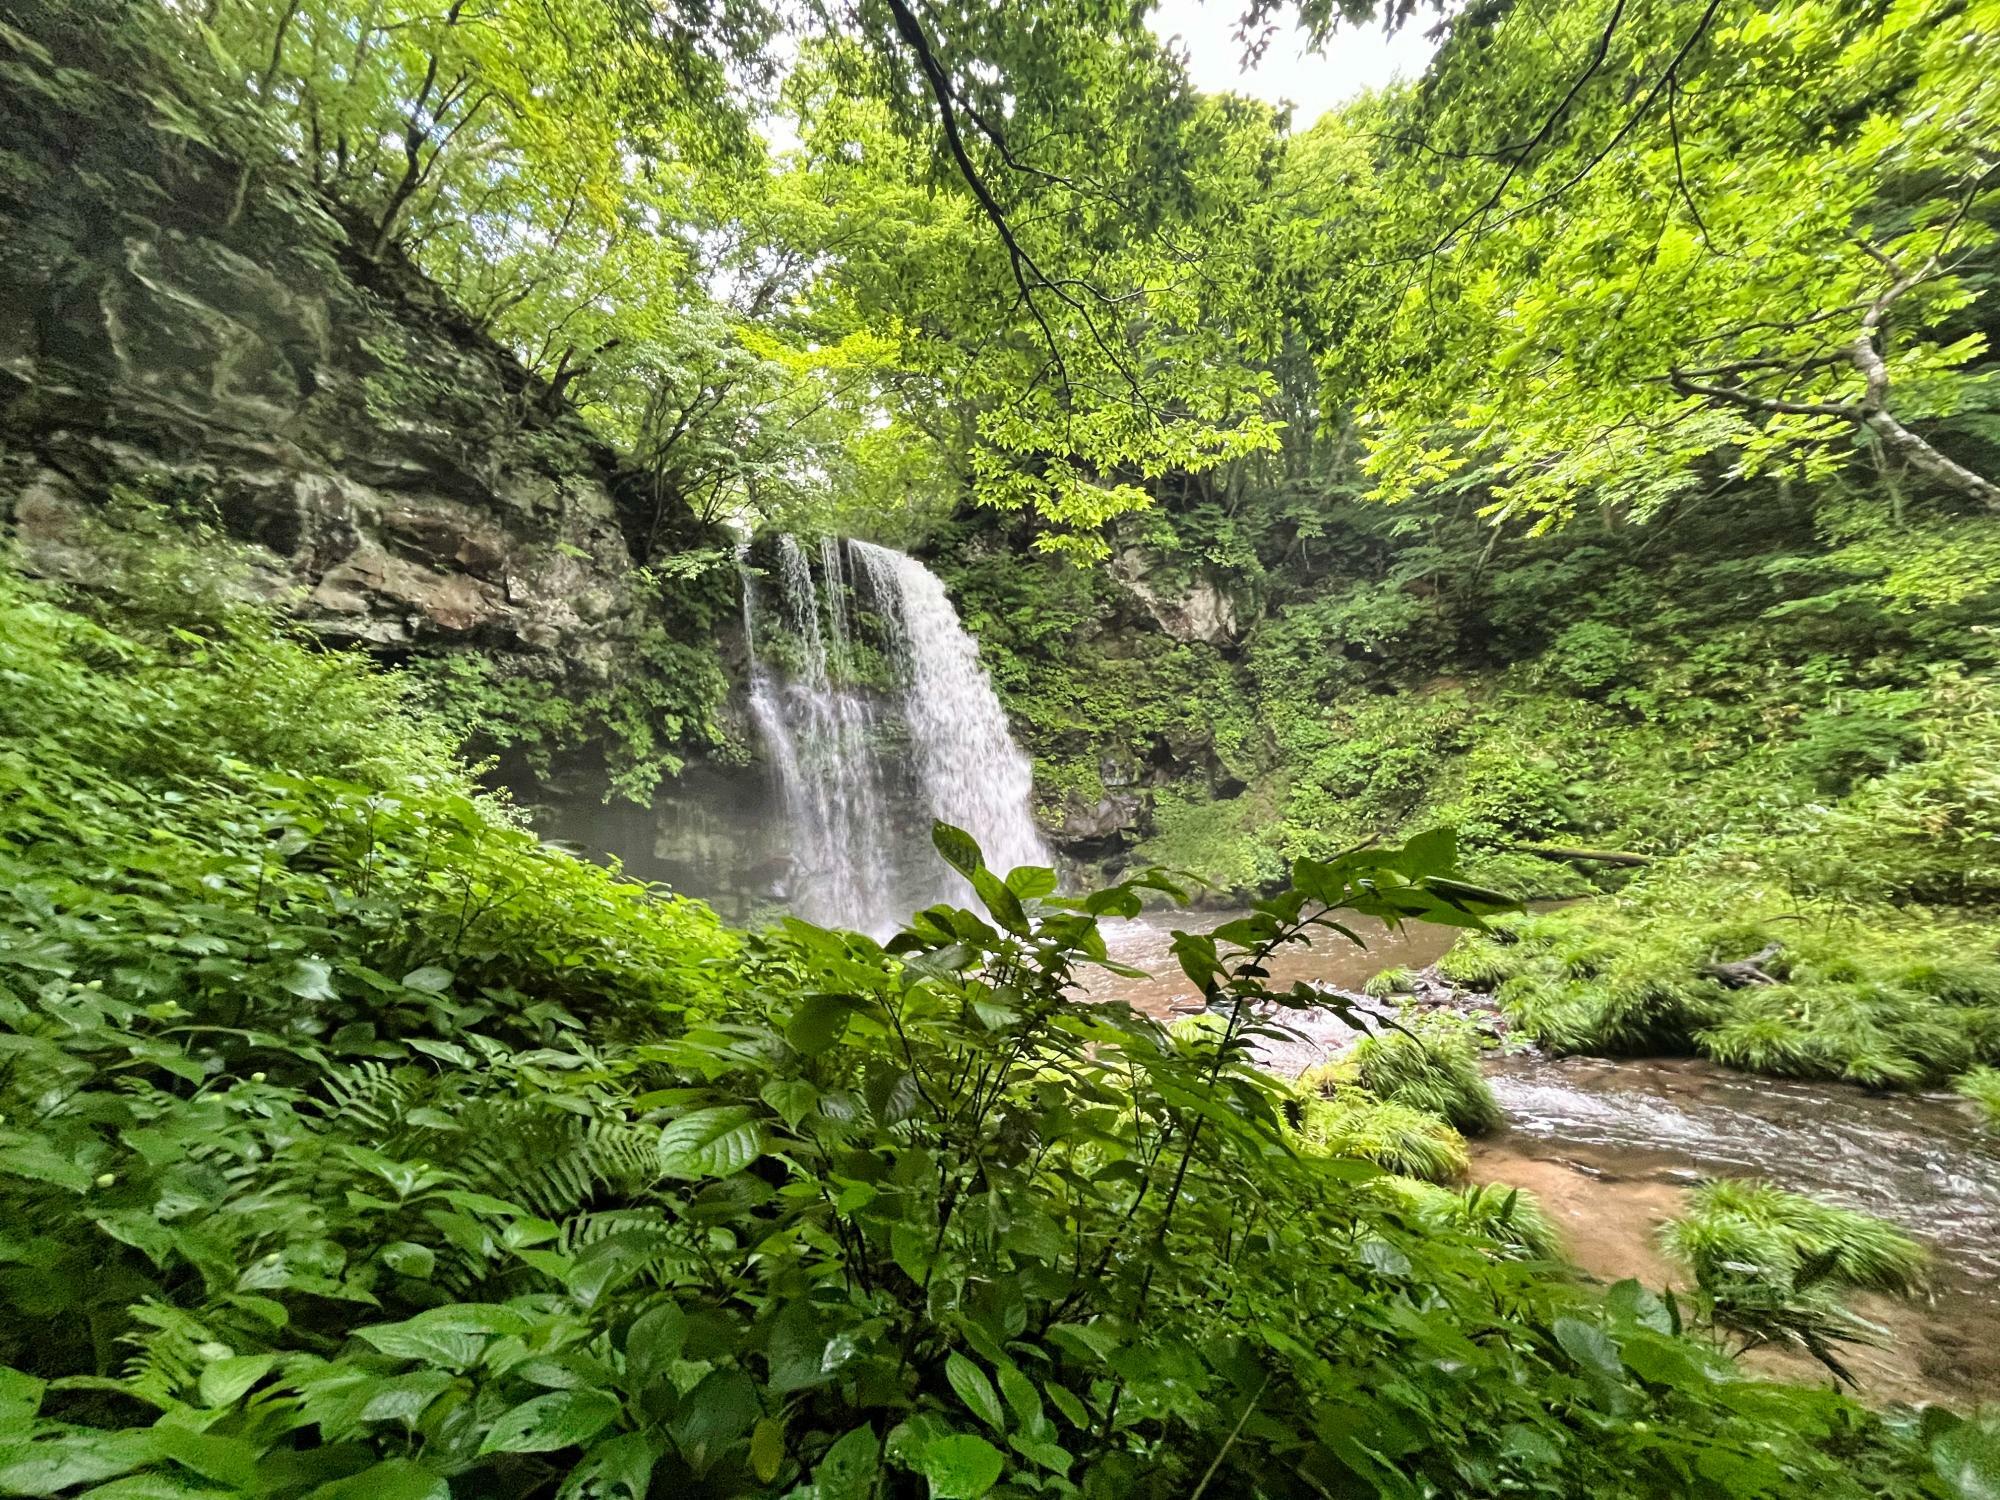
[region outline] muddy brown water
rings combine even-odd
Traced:
[[[1519,1186],[1536,1194],[1564,1232],[1570,1254],[1583,1271],[1606,1282],[1633,1276],[1651,1286],[1685,1285],[1686,1277],[1657,1247],[1659,1224],[1680,1211],[1688,1187],[1708,1176],[1756,1176],[1890,1219],[1931,1247],[1935,1266],[1933,1295],[1918,1303],[1865,1295],[1854,1300],[1856,1311],[1890,1331],[1884,1348],[1852,1347],[1845,1356],[1867,1398],[1879,1401],[1943,1400],[1958,1406],[2000,1399],[2000,1148],[1962,1103],[1947,1096],[1878,1095],[1846,1086],[1755,1077],[1692,1059],[1553,1059],[1520,1051],[1489,1054],[1488,1073],[1510,1123],[1473,1147],[1475,1180]],[[1194,1007],[1194,990],[1170,955],[1171,929],[1210,930],[1234,913],[1200,913],[1105,923],[1107,946],[1115,959],[1150,972],[1144,981],[1099,974],[1085,985],[1089,998],[1122,1000],[1164,1018]],[[1393,933],[1372,925],[1361,929],[1366,951],[1333,937],[1285,950],[1269,964],[1275,985],[1306,980],[1354,991],[1381,968],[1433,964],[1455,934],[1425,927]],[[1268,1066],[1293,1073],[1353,1039],[1354,1031],[1325,1015],[1295,1025],[1297,1041],[1271,1049]],[[1816,1362],[1764,1350],[1747,1356],[1753,1366],[1788,1379],[1824,1380]]]

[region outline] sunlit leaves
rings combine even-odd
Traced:
[[[1965,396],[1968,368],[1984,351],[1961,315],[1976,284],[1963,278],[1991,237],[1976,206],[2000,95],[1974,38],[1991,19],[1929,0],[1905,0],[1882,11],[1723,6],[1705,37],[1684,6],[1624,6],[1602,74],[1580,89],[1543,151],[1525,163],[1495,145],[1531,135],[1556,106],[1606,23],[1609,7],[1519,9],[1453,38],[1425,89],[1357,104],[1295,144],[1293,171],[1310,207],[1291,251],[1324,271],[1318,315],[1348,330],[1339,347],[1320,351],[1330,399],[1366,410],[1367,467],[1381,499],[1399,502],[1467,475],[1491,493],[1486,514],[1543,528],[1599,503],[1645,517],[1728,478],[1777,473],[1824,480],[1854,459],[1867,389],[1851,353],[1871,306],[1909,272],[1918,276],[1889,312],[1889,404],[1906,421],[1947,416]]]

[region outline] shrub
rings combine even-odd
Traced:
[[[1306,1143],[1326,1154],[1369,1161],[1391,1172],[1437,1184],[1461,1180],[1469,1168],[1469,1156],[1463,1139],[1439,1116],[1412,1106],[1375,1099],[1361,1090],[1343,1089],[1332,1098],[1314,1097],[1307,1100],[1298,1132]]]
[[[1379,971],[1370,977],[1363,986],[1363,992],[1371,998],[1384,999],[1413,992],[1415,988],[1415,974],[1407,967],[1393,967]]]
[[[1781,920],[1765,899],[1723,883],[1692,881],[1685,871],[1665,867],[1613,900],[1508,920],[1504,946],[1480,935],[1461,940],[1440,971],[1463,964],[1466,972],[1507,971],[1496,995],[1513,1026],[1554,1052],[1629,1054],[1697,1052],[1746,1071],[1898,1089],[1932,1086],[1994,1056],[2000,1044],[2000,1008],[1986,1002],[1995,971],[1988,937],[1959,923],[1947,927],[1909,914],[1884,913],[1870,924],[1821,925]],[[1733,988],[1721,982],[1719,967],[1758,957],[1758,972]],[[1934,956],[1955,946],[1966,951],[1946,959]]]
[[[1763,1343],[1794,1345],[1817,1358],[1842,1380],[1853,1381],[1836,1350],[1841,1343],[1880,1341],[1884,1331],[1851,1313],[1838,1296],[1845,1289],[1875,1290],[1908,1297],[1924,1284],[1929,1257],[1920,1245],[1880,1218],[1824,1203],[1759,1181],[1723,1179],[1705,1183],[1691,1193],[1684,1212],[1661,1227],[1663,1247],[1694,1272],[1708,1323],[1739,1336],[1747,1346]]]
[[[1768,1281],[1787,1282],[1817,1263],[1817,1277],[1830,1285],[1907,1296],[1922,1290],[1929,1258],[1922,1246],[1888,1222],[1871,1215],[1819,1201],[1758,1180],[1718,1178],[1692,1190],[1684,1213],[1665,1225],[1661,1239],[1669,1252],[1698,1273],[1718,1277],[1741,1274]]]
[[[1408,1029],[1384,1031],[1360,1040],[1353,1053],[1356,1078],[1362,1087],[1379,1099],[1427,1111],[1467,1134],[1483,1134],[1505,1123],[1492,1089],[1480,1069],[1478,1040],[1471,1027],[1459,1018],[1441,1015],[1412,1023]]]

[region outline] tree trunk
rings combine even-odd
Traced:
[[[1865,415],[1864,423],[1880,440],[1887,451],[1901,458],[1914,470],[1939,484],[1976,500],[1990,510],[2000,511],[2000,486],[1944,455],[1925,439],[1904,426],[1885,410],[1875,410]]]
[[[1628,851],[1597,850],[1535,845],[1515,845],[1518,851],[1552,859],[1596,862],[1619,866],[1634,867],[1650,864],[1654,858],[1646,854]]]

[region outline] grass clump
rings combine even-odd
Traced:
[[[2000,967],[1984,934],[1912,913],[1888,913],[1868,922],[1809,922],[1776,906],[1767,893],[1664,875],[1623,897],[1514,920],[1504,947],[1480,937],[1453,950],[1474,973],[1488,965],[1508,970],[1496,993],[1509,1022],[1552,1052],[1622,1055],[1699,1054],[1747,1071],[1889,1089],[1933,1087],[1982,1064],[2000,1061],[2000,1005],[1993,1000]]]
[[[1453,1187],[1394,1174],[1379,1180],[1374,1189],[1415,1218],[1419,1227],[1431,1233],[1472,1234],[1494,1242],[1508,1259],[1559,1261],[1564,1259],[1559,1232],[1533,1193],[1496,1184]]]
[[[1977,1104],[1990,1128],[2000,1129],[2000,1068],[1981,1067],[1969,1071],[1955,1081],[1956,1091]]]
[[[1803,1276],[1828,1286],[1909,1296],[1923,1289],[1929,1256],[1919,1243],[1885,1220],[1751,1179],[1719,1179],[1702,1184],[1691,1193],[1686,1211],[1662,1228],[1662,1242],[1670,1254],[1690,1267],[1704,1283],[1742,1278],[1795,1286]]]
[[[1470,990],[1491,991],[1518,971],[1506,949],[1490,937],[1480,934],[1468,933],[1461,936],[1436,964],[1436,972],[1453,985]]]
[[[1353,1051],[1354,1074],[1361,1086],[1378,1099],[1427,1111],[1468,1135],[1486,1134],[1505,1122],[1492,1089],[1480,1069],[1478,1038],[1468,1023],[1456,1016],[1434,1016],[1415,1023],[1407,1029],[1383,1032],[1363,1039]]]
[[[1763,1343],[1796,1347],[1818,1359],[1840,1380],[1853,1381],[1837,1350],[1842,1343],[1881,1343],[1886,1331],[1854,1314],[1841,1294],[1859,1289],[1909,1297],[1922,1290],[1929,1262],[1925,1248],[1891,1224],[1872,1215],[1826,1203],[1760,1181],[1723,1179],[1706,1182],[1691,1192],[1685,1212],[1661,1227],[1663,1248],[1694,1272],[1705,1321],[1717,1331],[1735,1335],[1746,1349]]]
[[[1380,971],[1369,978],[1363,986],[1363,992],[1371,998],[1382,999],[1413,993],[1415,989],[1415,973],[1406,967],[1392,967]]]
[[[1359,1089],[1343,1089],[1332,1098],[1314,1097],[1306,1101],[1297,1132],[1309,1146],[1326,1155],[1350,1157],[1372,1162],[1392,1173],[1439,1184],[1461,1181],[1469,1169],[1469,1155],[1464,1139],[1439,1116],[1408,1105],[1377,1099]]]

